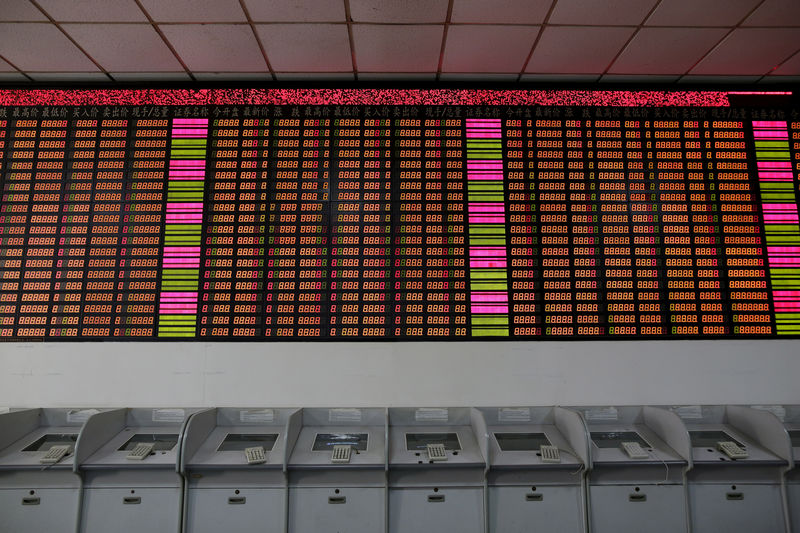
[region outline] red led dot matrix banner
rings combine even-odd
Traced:
[[[753,338],[800,335],[800,116],[791,93],[422,89],[46,90],[0,90],[0,340],[113,340],[464,340]]]

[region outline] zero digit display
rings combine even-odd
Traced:
[[[385,338],[391,330],[390,312],[391,304],[392,214],[391,119],[370,119],[340,118],[333,120],[333,138],[332,193],[334,197],[330,204],[331,230],[331,253],[328,333],[330,337],[355,338]]]
[[[206,232],[201,254],[200,337],[223,338],[233,335],[244,338],[259,337],[264,331],[261,317],[264,307],[263,283],[266,268],[274,266],[274,256],[266,260],[264,237],[268,223],[267,208],[271,201],[269,197],[270,171],[268,165],[273,159],[270,153],[270,119],[219,118],[211,123],[210,161],[208,172],[211,179],[207,187],[205,216]]]
[[[707,155],[709,148],[714,159],[712,172],[716,180],[719,202],[719,211],[716,218],[712,217],[712,223],[719,223],[722,237],[722,251],[720,262],[724,258],[728,300],[731,312],[730,323],[733,333],[746,334],[773,334],[775,330],[772,314],[773,305],[768,292],[766,248],[762,240],[761,224],[767,221],[766,209],[759,209],[759,186],[751,179],[752,160],[749,155],[745,125],[744,121],[714,120],[704,122],[704,148]],[[747,168],[742,164],[748,161]]]
[[[644,180],[643,164],[639,135],[639,120],[595,120],[592,128],[587,130],[587,148],[593,148],[595,173],[589,172],[590,178],[596,174],[597,198],[599,202],[599,235],[591,237],[599,245],[597,259],[602,258],[602,267],[596,269],[604,281],[605,302],[601,303],[601,307],[605,307],[606,322],[600,325],[611,336],[638,334],[640,330],[638,323],[642,321],[651,326],[658,327],[660,322],[658,315],[648,314],[655,303],[647,294],[658,289],[656,270],[637,263],[634,250],[637,245],[650,245],[654,236],[648,232],[650,225],[633,224],[633,217],[633,200],[639,200],[640,183]],[[649,305],[636,308],[642,303]],[[587,128],[593,124],[587,122]]]
[[[101,219],[108,222],[119,222],[124,240],[120,245],[119,271],[115,299],[114,337],[151,337],[155,334],[159,288],[159,280],[163,280],[162,271],[161,247],[165,218],[169,120],[131,119],[124,121],[131,132],[126,139],[100,140],[99,147],[104,148],[113,145],[117,147],[127,146],[127,156],[123,168],[130,165],[131,169],[122,171],[124,176],[122,188],[122,212],[118,215],[110,215]],[[117,121],[117,128],[123,125],[122,121]]]
[[[469,340],[737,338],[800,335],[800,126],[790,93],[752,95],[720,92],[531,91],[342,89],[232,90],[205,89],[197,91],[0,91],[0,340]]]

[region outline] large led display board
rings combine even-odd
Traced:
[[[637,339],[774,337],[800,335],[800,118],[791,93],[480,90],[302,89],[202,90],[0,90],[0,340],[340,340]]]

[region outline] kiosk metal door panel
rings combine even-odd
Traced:
[[[776,485],[732,485],[710,484],[691,484],[690,489],[690,501],[693,533],[776,533],[785,531],[781,500],[780,488]]]
[[[79,497],[79,489],[6,489],[0,491],[0,531],[19,533],[74,533],[78,515]]]
[[[186,530],[193,533],[252,533],[256,524],[258,533],[284,533],[285,493],[284,489],[219,489],[189,489],[187,499]]]
[[[292,488],[289,492],[289,533],[384,533],[385,525],[385,489],[380,487],[370,488],[357,488],[339,487],[338,489],[330,488]]]
[[[787,497],[788,509],[791,522],[792,531],[800,532],[800,483],[787,483]]]
[[[85,490],[81,532],[86,533],[107,533],[112,531],[116,533],[178,533],[180,525],[181,503],[180,488],[143,488],[129,489],[102,489],[98,488]]]
[[[610,485],[608,486],[590,486],[590,530],[594,533],[617,533],[629,531],[640,533],[675,533],[687,531],[685,493],[682,485]]]
[[[479,488],[441,488],[436,492],[432,489],[390,489],[389,519],[389,533],[453,532],[466,533],[484,533],[484,511],[483,490]]]
[[[531,487],[489,487],[489,533],[528,533],[532,531],[545,531],[549,533],[580,533],[584,531],[583,524],[582,501],[578,487],[538,486],[534,492]]]

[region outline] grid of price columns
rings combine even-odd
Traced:
[[[153,116],[139,117],[131,106],[101,106],[92,112],[73,107],[47,114],[43,108],[5,108],[0,119],[0,340],[468,340],[736,338],[800,335],[800,122],[796,111],[773,114],[751,109],[643,108],[484,106],[386,106],[374,113],[366,106],[163,107]]]

